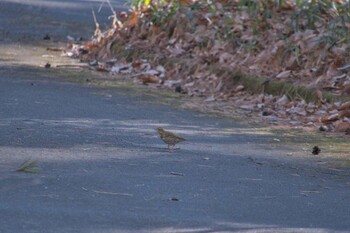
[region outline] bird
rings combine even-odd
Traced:
[[[169,131],[167,131],[160,127],[159,128],[158,126],[157,131],[159,134],[161,139],[168,145],[168,149],[171,151],[175,146],[177,143],[182,142],[187,140],[183,138],[178,136],[173,133]]]

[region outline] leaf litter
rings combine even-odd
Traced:
[[[350,135],[350,64],[348,32],[350,25],[347,15],[349,6],[346,0],[305,2],[293,1],[252,1],[250,5],[238,0],[232,1],[223,0],[211,1],[180,0],[182,1],[150,1],[146,4],[131,7],[128,12],[116,12],[108,0],[112,13],[112,27],[102,32],[95,17],[96,32],[88,42],[69,40],[67,55],[89,63],[95,70],[107,72],[110,76],[121,75],[129,77],[133,82],[157,88],[166,88],[193,97],[201,97],[203,108],[216,107],[217,111],[230,116],[238,107],[249,116],[276,125],[289,125],[295,127],[311,128],[326,132],[338,132]]]

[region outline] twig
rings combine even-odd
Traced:
[[[68,64],[65,64],[61,65],[56,65],[56,68],[89,68],[89,66],[85,65],[80,65],[78,64],[74,65]]]
[[[170,172],[171,175],[178,176],[184,176],[184,174],[182,173],[174,172]]]
[[[59,52],[65,51],[65,49],[63,48],[52,48],[48,47],[46,50],[48,51]]]
[[[127,196],[132,197],[133,197],[133,195],[128,193],[118,193],[105,191],[93,190],[92,191],[99,194],[115,195]]]
[[[100,12],[101,11],[103,6],[105,3],[105,1],[102,1],[99,7],[98,12],[99,14]]]
[[[113,28],[116,29],[117,27],[122,28],[123,26],[121,22],[117,19],[117,15],[115,10],[113,8],[110,2],[110,0],[107,0],[107,2],[111,10],[113,15],[108,18],[111,18],[112,16],[113,20]]]
[[[350,69],[350,64],[347,64],[347,65],[337,68],[338,71],[342,71],[345,70]]]
[[[101,33],[100,27],[98,22],[97,21],[94,10],[91,8],[93,16],[93,17],[95,24],[96,29],[95,30],[94,34],[95,36],[99,36]]]

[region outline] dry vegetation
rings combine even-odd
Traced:
[[[331,1],[326,0],[292,1],[217,0],[211,1],[197,0],[158,0],[140,0],[135,2],[129,12],[114,13],[112,27],[102,33],[96,21],[96,33],[91,40],[81,45],[71,44],[73,54],[88,62],[98,70],[107,71],[111,74],[126,74],[136,82],[159,88],[171,88],[178,92],[192,96],[201,96],[206,104],[221,103],[222,108],[238,107],[251,114],[275,122],[282,122],[297,126],[310,126],[325,131],[334,131],[350,133],[350,87],[350,39],[350,7],[347,0]]]

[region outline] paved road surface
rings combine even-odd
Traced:
[[[10,48],[12,52],[0,54],[0,233],[59,232],[103,233],[112,232],[321,232],[350,232],[350,183],[348,170],[335,171],[316,163],[322,159],[295,158],[293,148],[283,147],[283,140],[279,143],[274,140],[275,136],[263,131],[241,125],[230,120],[211,117],[150,102],[147,96],[130,94],[122,88],[101,88],[59,80],[56,73],[30,65],[28,61],[16,64],[17,60],[21,60],[21,53],[44,52],[38,40],[49,31],[59,40],[81,28],[81,35],[88,35],[91,26],[90,5],[99,6],[98,1],[26,1],[2,0],[0,4],[1,33],[0,52]],[[160,126],[170,129],[189,140],[171,154],[156,135],[155,128]],[[40,172],[33,174],[19,173],[14,171],[26,158],[38,161]],[[36,19],[29,23],[18,24],[20,19]],[[35,44],[36,48],[26,48],[25,44]]]

